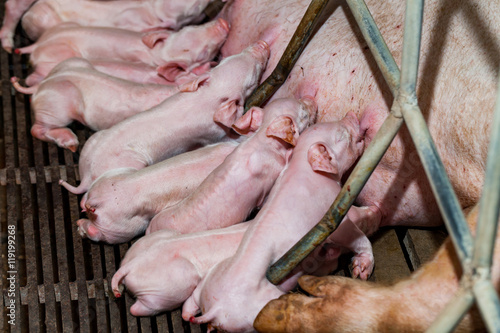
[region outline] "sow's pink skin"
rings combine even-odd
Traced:
[[[121,267],[112,278],[111,285],[115,296],[120,297],[124,286],[136,297],[136,301],[130,308],[131,314],[137,316],[151,316],[163,311],[172,310],[180,306],[192,293],[195,288],[211,267],[234,254],[243,236],[249,222],[225,228],[182,235],[176,235],[176,231],[162,230],[140,238],[127,252],[121,263]]]
[[[83,197],[80,205],[89,218],[77,220],[79,233],[83,237],[87,237],[94,241],[103,241],[111,244],[122,243],[128,241],[144,232],[153,216],[163,209],[177,203],[195,190],[206,177],[211,172],[224,161],[224,158],[234,150],[238,144],[237,142],[224,142],[200,148],[196,150],[184,153],[139,170],[128,168],[122,168],[109,171],[97,179]]]
[[[30,54],[30,62],[35,71],[26,79],[26,84],[31,86],[39,82],[49,73],[51,69],[63,60],[73,57],[79,57],[91,60],[100,59],[106,59],[145,63],[145,64],[156,67],[158,72],[171,82],[175,81],[177,77],[193,72],[200,74],[210,68],[210,62],[218,52],[228,35],[229,27],[226,21],[221,18],[198,26],[188,26],[177,32],[166,30],[157,30],[144,33],[115,28],[97,27],[85,27],[72,23],[66,23],[55,27],[46,32],[37,42],[24,48],[16,49],[16,53],[25,54]]]
[[[277,286],[270,283],[265,276],[267,268],[278,259],[322,218],[341,188],[339,183],[342,176],[353,164],[363,150],[363,144],[358,121],[353,113],[349,113],[343,120],[336,122],[317,124],[307,129],[300,137],[287,166],[276,181],[265,204],[248,229],[235,255],[221,262],[210,271],[183,306],[183,319],[198,323],[208,323],[219,330],[235,332],[251,331],[253,322],[260,309],[270,300],[279,296],[293,287],[302,272],[298,272]],[[333,233],[329,241],[340,247],[348,247],[356,254],[354,261],[359,264],[360,277],[367,278],[373,267],[373,257],[369,240],[357,226],[360,221],[352,221],[349,216],[340,225],[338,232]],[[357,218],[376,220],[381,218],[378,214],[371,212]],[[194,317],[201,308],[204,314],[199,317]]]
[[[268,45],[264,42],[258,42],[245,49],[242,53],[226,58],[216,67],[209,72],[200,76],[195,80],[180,87],[181,92],[172,96],[154,108],[130,117],[109,129],[98,132],[91,136],[82,149],[79,166],[81,184],[76,188],[64,182],[60,182],[72,193],[85,193],[94,180],[105,172],[113,169],[127,167],[139,169],[194,148],[227,139],[232,135],[230,127],[238,117],[242,115],[244,100],[254,89],[259,82],[261,74],[265,68],[269,54]]]
[[[143,31],[164,28],[177,30],[188,24],[200,22],[206,16],[202,13],[211,0],[186,0],[182,1],[170,0],[147,0],[141,1],[131,0],[109,1],[82,1],[60,0],[38,0],[25,14],[22,19],[22,27],[31,40],[36,40],[48,29],[64,22],[74,22],[86,26],[113,27],[136,31]]]
[[[225,159],[224,163],[218,167],[207,177],[196,191],[176,205],[168,208],[155,216],[147,230],[147,233],[167,228],[184,233],[225,227],[245,220],[254,208],[261,206],[279,174],[286,164],[286,155],[291,153],[300,133],[315,120],[317,109],[315,101],[307,97],[299,101],[295,99],[279,99],[269,104],[263,109],[256,107],[250,109],[244,116],[237,120],[233,126],[241,134],[253,134]]]
[[[11,79],[16,90],[23,93],[32,94],[31,107],[34,113],[35,121],[31,129],[31,134],[41,140],[54,143],[61,147],[75,152],[79,143],[77,136],[66,126],[76,120],[95,131],[106,129],[138,113],[153,107],[179,91],[176,86],[172,86],[152,84],[140,84],[110,76],[96,70],[87,60],[79,58],[70,58],[57,65],[40,85],[27,88],[21,86],[15,77]]]

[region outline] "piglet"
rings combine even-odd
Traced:
[[[260,41],[245,49],[242,53],[226,58],[217,66],[208,73],[203,74],[193,81],[182,85],[181,92],[172,96],[154,108],[130,117],[109,129],[98,132],[91,136],[82,149],[79,166],[81,184],[76,188],[64,182],[61,183],[72,193],[85,193],[94,180],[108,170],[125,167],[140,169],[191,149],[230,138],[232,134],[230,127],[238,117],[242,115],[244,100],[258,84],[262,73],[266,66],[269,55],[269,47],[265,42]]]
[[[22,87],[14,76],[11,80],[17,91],[28,94],[33,94],[31,105],[35,117],[35,121],[31,129],[31,134],[41,140],[54,143],[63,148],[67,148],[75,152],[79,143],[76,134],[66,126],[76,120],[95,131],[107,129],[129,117],[159,104],[166,99],[179,91],[176,86],[152,84],[140,84],[110,76],[96,70],[87,60],[80,58],[71,58],[62,62],[53,69],[42,83],[28,88]]]
[[[137,299],[130,309],[131,314],[137,316],[151,316],[163,311],[172,310],[182,305],[211,267],[234,254],[241,240],[249,222],[225,228],[182,235],[176,235],[176,231],[168,230],[162,230],[140,238],[127,252],[121,263],[121,267],[112,278],[111,285],[115,296],[120,297],[124,285]]]
[[[145,63],[117,60],[93,59],[89,61],[97,71],[119,78],[138,83],[148,83],[168,85],[178,85],[193,80],[197,74],[192,73],[188,73],[177,78],[175,82],[169,81],[158,73],[155,67]]]
[[[210,69],[210,62],[215,56],[226,39],[230,28],[224,19],[218,19],[199,26],[188,26],[177,32],[166,30],[159,30],[143,33],[114,28],[96,27],[83,27],[73,23],[66,23],[48,30],[37,42],[24,48],[16,49],[16,53],[24,54],[30,53],[30,62],[35,71],[26,78],[27,85],[33,85],[40,81],[49,73],[51,69],[63,60],[73,57],[79,57],[91,60],[96,59],[105,59],[144,63],[156,67],[158,72],[172,83],[177,77],[192,72],[200,74]]]
[[[280,175],[270,193],[266,203],[246,232],[236,254],[215,266],[206,276],[183,306],[183,318],[196,323],[209,323],[214,327],[224,331],[238,332],[251,331],[253,322],[260,309],[270,300],[279,296],[294,286],[301,273],[297,271],[278,286],[271,284],[265,277],[267,268],[278,259],[321,219],[340,190],[340,178],[352,166],[363,150],[363,145],[356,116],[349,112],[346,117],[338,122],[316,124],[305,131],[300,137],[288,165]],[[354,221],[347,217],[329,240],[338,246],[347,247],[354,251],[363,271],[371,270],[373,266],[373,258],[370,242],[361,230],[357,228]],[[366,218],[381,218],[375,214],[367,214]],[[203,316],[193,317],[202,308]]]
[[[0,39],[2,46],[7,52],[11,53],[14,46],[14,42],[13,37],[17,26],[19,21],[24,13],[36,0],[7,0],[5,3],[5,8],[3,21],[2,26],[0,30]]]
[[[239,145],[237,149],[226,158],[223,164],[218,167],[207,177],[196,191],[176,205],[168,208],[154,217],[149,226],[146,233],[168,228],[184,233],[225,227],[243,221],[255,207],[261,206],[279,174],[285,166],[287,156],[296,144],[299,134],[316,119],[317,106],[313,99],[306,97],[299,101],[291,98],[274,100],[263,109],[256,107],[251,108],[244,116],[237,120],[233,126],[239,133],[255,133],[248,139]]]
[[[30,39],[36,40],[48,29],[64,22],[74,22],[86,26],[113,27],[136,31],[154,30],[160,28],[166,28],[177,30],[188,24],[193,24],[201,22],[205,16],[203,12],[211,0],[151,0],[89,1],[55,0],[38,0],[24,15],[22,19],[22,27]]]
[[[163,209],[177,203],[197,188],[207,175],[223,162],[224,158],[236,148],[238,142],[224,142],[200,148],[196,150],[184,153],[139,170],[128,168],[115,169],[105,173],[94,182],[87,193],[83,197],[80,205],[87,214],[89,219],[81,219],[77,221],[79,232],[82,237],[87,237],[94,241],[101,241],[113,244],[126,242],[144,232],[153,216]]]

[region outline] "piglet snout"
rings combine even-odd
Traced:
[[[318,109],[317,104],[313,96],[305,96],[300,99],[300,101],[304,107],[308,114],[307,113],[307,118],[304,119],[308,120],[308,125],[311,125],[315,123],[317,119],[317,111]]]
[[[269,57],[270,53],[270,49],[268,44],[264,41],[260,40],[254,44],[253,45],[250,49],[249,51],[257,58],[261,60],[261,62],[266,62]]]
[[[229,33],[230,29],[229,25],[227,21],[221,18],[220,17],[217,21],[217,26],[225,36],[226,35]]]

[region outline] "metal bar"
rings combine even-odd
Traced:
[[[161,314],[156,316],[156,320],[157,328],[158,332],[162,332],[169,333],[168,323],[167,314]]]
[[[427,333],[437,333],[450,332],[454,330],[454,329],[462,319],[474,302],[474,298],[471,291],[466,289],[461,289],[452,301],[448,303],[446,307],[442,311],[426,332]]]
[[[133,305],[135,301],[135,299],[131,296],[128,293],[123,294],[121,300],[125,302],[127,321],[127,331],[130,333],[134,333],[139,332],[138,325],[138,318],[131,315],[129,310],[132,304]]]
[[[423,0],[408,0],[406,13],[400,92],[397,103],[401,104],[401,111],[415,145],[421,161],[428,177],[442,215],[460,260],[463,262],[471,256],[472,239],[468,226],[462,213],[461,208],[450,182],[418,105],[415,91],[418,65],[423,7]]]
[[[500,76],[497,91],[497,97],[493,122],[491,125],[491,135],[486,168],[486,172],[482,196],[480,202],[480,208],[479,217],[476,228],[476,237],[472,265],[476,268],[482,268],[490,270],[493,262],[493,251],[497,233],[500,204],[500,110]]]
[[[170,312],[171,320],[173,331],[174,332],[182,332],[186,331],[184,329],[183,320],[181,314],[181,310],[179,309],[177,309]]]
[[[13,145],[14,136],[13,132],[15,127],[13,124],[12,103],[15,99],[11,97],[11,93],[12,85],[6,80],[1,80],[2,118],[1,126],[3,127],[3,135],[2,139],[4,140],[2,149],[2,161],[0,161],[4,168],[16,167]],[[8,68],[9,62],[6,52],[1,51],[0,54],[0,62],[3,64],[0,70],[1,76],[3,78],[9,77],[9,72]]]
[[[6,223],[2,229],[7,233],[7,226],[13,226],[14,230],[13,238],[6,239],[10,234],[5,235],[5,240],[14,241],[14,258],[8,258],[7,251],[7,241],[2,248],[2,266],[6,269],[2,274],[1,279],[6,278],[2,296],[5,302],[5,325],[11,333],[16,332],[21,332],[22,323],[21,320],[21,306],[20,289],[21,283],[20,265],[21,239],[19,231],[22,227],[21,216],[18,216],[19,210],[19,204],[17,200],[17,190],[15,185],[12,183],[7,186],[8,197],[7,204],[8,205]],[[7,314],[11,314],[14,310],[14,317],[7,317]],[[11,259],[14,259],[14,263],[12,263]]]
[[[74,324],[72,319],[71,302],[70,291],[69,287],[68,266],[67,244],[64,225],[64,216],[62,204],[61,189],[56,180],[59,178],[59,174],[56,168],[52,169],[51,178],[52,181],[51,188],[54,217],[55,230],[56,236],[56,254],[58,265],[58,274],[60,294],[60,298],[62,325],[62,331],[67,332],[74,332],[75,330]],[[57,150],[56,146],[52,145],[50,149],[54,154],[54,150]]]
[[[245,103],[245,112],[253,106],[260,106],[274,94],[285,81],[309,40],[314,29],[324,9],[329,1],[327,0],[312,0],[283,54],[276,67],[271,74],[247,99]]]
[[[126,317],[126,323],[127,331],[131,333],[138,332],[137,319],[130,313],[129,309],[134,302],[133,298],[128,293],[124,293],[124,295],[119,299],[115,302],[119,302],[121,307],[125,308],[124,313]],[[123,259],[129,247],[128,244],[123,244],[120,248],[120,258]]]
[[[487,328],[488,328],[489,332],[500,332],[500,302],[498,298],[497,292],[494,287],[491,281],[482,279],[476,281],[473,287],[473,292],[476,298],[476,301]]]
[[[403,122],[402,118],[396,117],[392,112],[384,122],[372,141],[361,157],[342,189],[328,211],[318,224],[314,227],[298,242],[274,264],[267,271],[266,276],[271,283],[277,284],[286,276],[308,255],[336,229],[379,162],[401,126]]]
[[[106,306],[106,300],[104,295],[103,274],[102,259],[101,248],[105,245],[93,243],[89,246],[91,247],[92,261],[92,265],[93,277],[95,282],[94,286],[95,300],[95,317],[98,331],[108,331],[109,322],[108,313]]]
[[[140,332],[151,332],[151,319],[154,317],[139,317],[140,327]]]
[[[71,232],[68,236],[73,247],[73,259],[72,266],[74,266],[77,289],[78,309],[78,323],[74,325],[77,326],[79,332],[86,333],[91,332],[91,316],[92,312],[91,305],[89,304],[87,287],[86,282],[86,275],[83,242],[77,231],[77,227],[75,221],[77,221],[79,217],[79,204],[77,196],[73,195],[68,195],[68,191],[61,191],[67,203],[66,206],[68,210]],[[67,149],[64,153],[65,155],[65,164],[68,166],[66,170],[68,182],[76,183],[75,169],[71,167],[73,164],[71,151],[70,153]]]
[[[7,253],[7,247],[8,239],[6,239],[4,235],[7,235],[7,225],[9,220],[7,210],[7,193],[10,194],[9,198],[11,198],[14,191],[13,187],[15,186],[14,183],[5,185],[0,184],[0,255],[4,258],[8,258]],[[7,289],[7,282],[4,288],[4,276],[6,275],[5,271],[7,271],[7,260],[3,260],[0,264],[0,290],[2,290],[2,296],[0,300],[0,330],[7,331],[8,327],[8,319],[7,315],[9,311],[4,303],[3,291]],[[2,163],[0,160],[0,164]]]
[[[45,306],[45,319],[44,324],[48,332],[55,332],[59,329],[56,314],[54,283],[54,269],[58,269],[54,265],[55,261],[53,255],[53,241],[51,235],[50,221],[48,215],[48,207],[45,176],[43,168],[42,143],[38,140],[35,145],[36,175],[37,182],[36,187],[38,207],[38,212],[39,226],[38,231],[40,235],[40,239],[42,258],[42,266]]]
[[[436,149],[424,120],[417,105],[404,104],[401,109],[405,118],[408,128],[416,147],[437,201],[448,231],[452,239],[459,258],[462,262],[470,257],[473,240],[457,199]]]
[[[23,214],[24,242],[26,246],[25,250],[26,262],[27,287],[28,293],[29,331],[36,332],[42,331],[41,330],[42,323],[41,306],[38,301],[38,293],[37,289],[38,281],[37,277],[38,273],[38,258],[35,247],[36,243],[36,239],[34,227],[34,219],[33,215],[34,207],[33,203],[34,199],[34,193],[32,192],[30,183],[26,181],[21,183],[21,187]],[[24,167],[21,170],[21,179],[29,179],[28,169]]]
[[[395,105],[374,138],[361,157],[336,199],[320,222],[275,263],[268,270],[266,275],[270,282],[277,284],[295,267],[336,229],[350,207],[379,162],[403,123],[398,106]],[[348,2],[356,20],[362,32],[378,65],[382,70],[392,91],[398,91],[400,76],[399,70],[374,20],[362,0],[353,0]]]
[[[423,9],[424,0],[407,0],[406,5],[405,23],[403,41],[403,48],[401,72],[400,94],[403,92],[411,96],[416,102],[416,86],[418,71],[422,25]]]
[[[393,96],[396,96],[399,87],[400,79],[400,71],[381,34],[364,0],[347,0],[347,3],[360,29],[363,36],[369,47],[376,62],[391,90]]]
[[[107,279],[108,285],[108,289],[104,292],[110,292],[111,288],[109,288],[112,277],[116,271],[115,263],[114,246],[105,244],[104,247],[104,257],[106,274],[105,278]],[[117,303],[111,302],[109,297],[107,297],[106,301],[109,311],[109,324],[111,327],[111,332],[121,332],[123,331],[121,318],[120,314],[120,310]]]

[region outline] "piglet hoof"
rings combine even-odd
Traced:
[[[124,290],[124,286],[123,284],[119,284],[118,286],[118,290],[113,290],[113,294],[115,298],[121,298]]]
[[[358,278],[362,280],[367,280],[371,275],[373,271],[374,265],[374,259],[372,254],[366,253],[360,253],[353,257],[349,269],[353,278]]]
[[[88,237],[85,231],[82,227],[78,226],[77,229],[78,234],[83,238],[88,238]]]
[[[76,153],[78,146],[79,145],[71,145],[67,146],[67,150],[68,148],[71,152]]]

